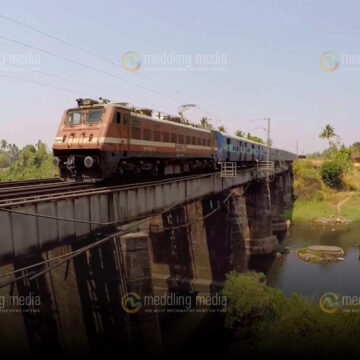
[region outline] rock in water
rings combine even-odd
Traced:
[[[344,261],[344,251],[341,247],[332,246],[314,245],[306,248],[298,249],[296,253],[299,258],[305,261],[309,262],[324,263],[329,262]]]

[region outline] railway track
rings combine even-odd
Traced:
[[[210,172],[210,173],[191,175],[179,175],[156,180],[150,179],[146,181],[136,182],[135,179],[132,183],[109,185],[82,183],[72,183],[50,184],[47,188],[39,189],[40,185],[36,185],[37,189],[27,189],[24,191],[21,190],[3,194],[0,188],[0,208],[11,207],[42,202],[44,201],[66,199],[99,194],[103,194],[123,189],[132,189],[159,184],[168,183],[175,181],[180,181],[189,179],[198,178],[220,174],[217,172]]]
[[[6,188],[10,188],[28,186],[36,185],[47,184],[61,183],[63,181],[58,177],[53,177],[55,178],[34,179],[30,180],[10,181],[0,182],[0,191]]]
[[[94,186],[94,184],[84,183],[66,183],[60,182],[58,183],[53,183],[21,186],[9,187],[0,189],[0,204],[4,202],[8,202],[15,199],[22,199],[35,198],[46,195],[50,196],[55,194],[62,193],[72,192],[78,190],[83,190],[88,189]]]

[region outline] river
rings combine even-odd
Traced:
[[[264,272],[267,276],[267,280],[270,285],[283,291],[285,295],[290,295],[295,292],[301,295],[317,298],[326,292],[332,292],[344,295],[360,296],[360,269],[359,250],[357,246],[360,242],[360,223],[352,223],[354,224],[342,225],[326,226],[315,224],[297,224],[292,226],[282,244],[283,245],[290,248],[290,254],[284,255],[279,255],[274,258],[265,257],[254,261],[250,264],[251,268],[255,270]],[[334,263],[318,264],[305,262],[297,258],[295,253],[296,249],[316,244],[319,245],[331,245],[338,246],[344,249],[345,254],[344,261]]]

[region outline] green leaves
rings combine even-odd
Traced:
[[[333,188],[341,186],[342,182],[343,169],[340,164],[336,161],[331,160],[333,161],[328,161],[323,164],[321,168],[321,176],[324,183]]]

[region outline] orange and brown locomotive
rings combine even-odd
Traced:
[[[133,107],[125,103],[110,103],[97,101],[89,99],[78,99],[78,107],[66,110],[57,133],[53,147],[55,161],[60,170],[60,176],[64,179],[102,179],[116,176],[128,172],[136,173],[147,172],[153,174],[168,174],[215,167],[216,147],[216,141],[214,132],[206,129],[189,125],[183,123],[180,117],[159,114],[155,117],[152,110]]]

